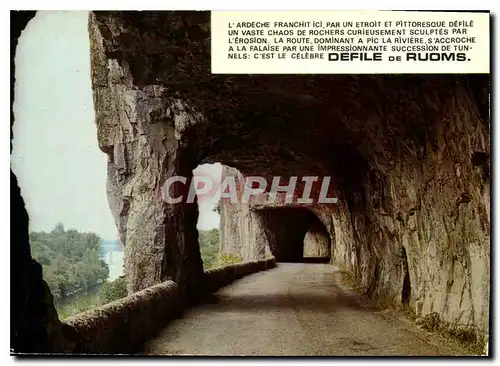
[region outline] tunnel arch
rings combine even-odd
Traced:
[[[308,262],[320,262],[327,263],[332,261],[332,250],[333,252],[332,243],[332,239],[327,229],[318,218],[311,223],[304,237],[303,250],[303,261]]]
[[[279,207],[260,209],[256,211],[262,220],[267,241],[270,250],[277,262],[303,262],[306,257],[313,258],[330,258],[330,244],[328,235],[325,227],[317,217],[311,210],[300,207]],[[309,245],[307,248],[305,242],[307,235],[313,235],[317,233],[320,233],[326,236],[328,241],[325,248],[318,248],[315,246],[324,242],[317,243],[313,237],[309,238]],[[310,255],[305,256],[305,252]],[[308,253],[305,248],[309,249]]]

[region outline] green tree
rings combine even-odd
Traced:
[[[228,265],[242,262],[242,258],[238,256],[230,254],[220,253],[219,253],[216,259],[213,263],[213,267],[220,267]]]
[[[101,238],[93,233],[81,233],[76,230],[65,230],[63,223],[58,223],[51,232],[30,232],[30,242],[32,257],[42,265],[44,278],[49,286],[54,297],[56,304],[70,296],[87,291],[107,279],[109,271],[107,264],[100,259],[99,250]]]
[[[199,230],[199,236],[200,254],[202,258],[205,271],[206,270],[212,268],[216,262],[219,251],[219,229],[213,229],[211,230]]]
[[[119,299],[127,296],[128,292],[127,291],[127,285],[126,280],[124,276],[121,276],[114,280],[115,281],[105,282],[102,286],[100,292],[100,298],[102,305]]]

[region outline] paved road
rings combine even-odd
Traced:
[[[209,303],[187,310],[182,318],[172,322],[152,340],[146,343],[144,351],[149,354],[226,355],[279,355],[283,356],[302,355],[453,355],[463,354],[462,349],[456,344],[419,329],[406,319],[391,312],[378,310],[370,305],[361,297],[341,284],[338,268],[327,264],[279,264],[277,268],[247,276],[222,289],[215,294],[213,303]]]

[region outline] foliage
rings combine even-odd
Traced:
[[[122,276],[113,281],[103,283],[98,292],[86,292],[73,297],[62,303],[56,305],[57,311],[61,320],[71,316],[81,313],[88,310],[111,302],[127,296],[126,280],[124,276]]]
[[[106,304],[113,301],[120,299],[127,296],[128,292],[127,291],[127,284],[125,276],[120,276],[115,281],[105,282],[102,286],[100,290],[100,300],[102,304]]]
[[[43,266],[43,276],[51,290],[56,304],[73,295],[88,291],[107,279],[109,271],[107,264],[100,259],[99,252],[101,239],[95,233],[81,233],[76,230],[65,230],[63,224],[59,223],[51,232],[31,232],[30,237],[31,256]]]
[[[81,233],[75,230],[65,230],[63,225],[59,223],[50,233],[40,232],[31,232],[30,237],[30,242],[32,257],[42,265],[44,278],[48,284],[54,297],[55,304],[60,318],[64,319],[68,317],[127,296],[127,286],[124,275],[113,281],[106,281],[109,271],[107,264],[99,257],[101,240],[95,233]],[[199,230],[200,253],[206,270],[216,267],[237,263],[243,261],[240,257],[228,254],[219,253],[219,229]],[[100,284],[100,290],[96,291]]]
[[[215,262],[213,267],[219,267],[228,265],[242,262],[242,258],[241,257],[230,254],[223,253],[219,253],[219,254],[216,261]]]
[[[440,324],[441,322],[439,314],[437,312],[433,312],[428,314],[416,323],[419,325],[424,329],[433,332],[439,330]]]
[[[99,298],[99,294],[95,293],[86,293],[76,296],[66,303],[56,305],[57,312],[60,319],[65,319],[69,317],[83,312],[101,305],[101,302]]]
[[[213,229],[211,230],[199,230],[199,234],[200,254],[203,261],[204,269],[206,270],[214,267],[215,261],[216,263],[219,250],[219,229]]]
[[[208,270],[212,268],[223,266],[236,263],[242,262],[242,258],[238,256],[233,255],[219,252],[219,229],[206,230],[208,231],[199,230],[199,236],[200,252],[203,262],[204,270]]]

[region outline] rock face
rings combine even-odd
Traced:
[[[11,270],[11,353],[42,353],[61,352],[65,350],[66,345],[63,339],[62,326],[59,320],[53,303],[53,299],[48,286],[42,277],[42,266],[31,258],[29,245],[28,230],[28,216],[17,184],[17,180],[11,171],[12,204],[18,208],[12,217],[13,222],[17,222],[17,227],[12,231]]]
[[[178,175],[190,178],[196,165],[195,160],[191,158],[189,149],[184,147],[183,132],[187,126],[202,122],[200,115],[190,110],[180,99],[170,98],[162,85],[149,85],[139,89],[134,86],[129,65],[106,57],[105,48],[110,46],[109,41],[102,36],[98,28],[100,24],[92,14],[90,22],[92,77],[99,146],[108,156],[108,179],[107,190],[109,202],[122,242],[126,246],[125,259],[125,271],[128,282],[129,292],[135,292],[170,278],[180,283],[180,292],[184,293],[184,283],[201,283],[202,264],[197,245],[197,230],[181,230],[196,226],[198,214],[196,203],[181,203],[177,205],[167,205],[162,198],[162,188],[167,178]],[[120,34],[123,29],[113,21],[106,29],[108,36]],[[173,197],[181,194],[182,187],[174,187]]]
[[[366,148],[370,169],[360,177],[362,189],[346,192],[346,200],[333,215],[336,241],[333,257],[350,268],[366,287],[372,296],[387,304],[397,304],[401,300],[407,260],[412,295],[408,302],[420,315],[437,312],[442,320],[457,326],[474,326],[482,337],[488,331],[490,254],[489,232],[490,228],[489,135],[487,120],[483,120],[479,109],[466,85],[457,80],[446,91],[438,87],[435,92],[425,88],[419,96],[419,104],[407,100],[405,110],[424,113],[427,123],[422,121],[421,130],[392,151],[382,145],[395,142],[384,139],[372,139],[372,144]],[[388,114],[381,117],[387,127],[403,116]],[[474,158],[478,153],[485,159],[475,164]],[[418,117],[408,113],[407,120]]]
[[[270,252],[269,246],[267,240],[263,218],[258,213],[251,209],[249,204],[239,202],[234,204],[228,199],[222,198],[219,203],[220,223],[219,239],[221,252],[241,257],[244,261],[248,261],[264,259]],[[223,166],[221,175],[222,181],[228,177],[234,177],[238,195],[241,196],[244,178],[239,171],[234,168]]]
[[[330,257],[331,252],[330,245],[330,239],[329,235],[326,231],[322,226],[317,225],[310,228],[307,232],[304,238],[304,242],[303,257],[316,257],[321,258],[326,257]]]
[[[480,337],[488,332],[490,257],[490,167],[489,75],[378,75],[355,76],[341,75],[211,75],[210,69],[209,13],[203,12],[95,12],[90,19],[92,78],[100,148],[109,155],[108,193],[110,205],[126,249],[126,271],[131,292],[170,278],[179,282],[180,292],[198,286],[202,270],[196,231],[197,208],[195,204],[168,205],[159,198],[162,185],[168,177],[183,175],[189,178],[197,164],[216,162],[238,169],[243,176],[259,175],[269,180],[274,176],[331,176],[334,189],[339,193],[339,204],[290,205],[271,209],[263,203],[221,208],[223,249],[240,253],[246,259],[257,259],[266,254],[266,248],[290,259],[298,258],[298,246],[291,243],[310,229],[299,225],[300,209],[316,214],[330,236],[332,260],[352,272],[373,298],[388,306],[397,306],[406,303],[420,315],[436,312],[442,321],[455,326],[470,326]]]

